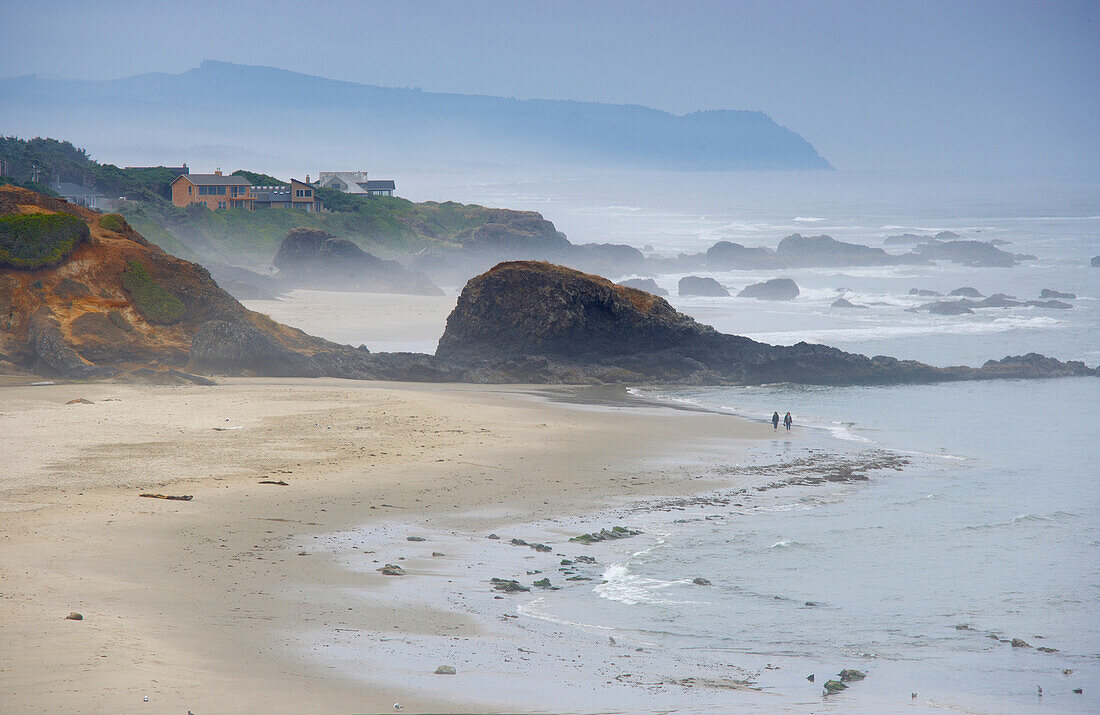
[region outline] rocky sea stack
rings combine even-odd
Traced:
[[[540,381],[635,381],[656,380],[698,383],[757,384],[784,382],[811,384],[884,384],[1012,377],[1042,377],[1098,374],[1080,362],[1064,363],[1035,354],[989,362],[981,368],[958,367],[940,368],[884,356],[869,358],[821,345],[799,343],[793,346],[774,346],[719,332],[680,313],[658,296],[615,284],[605,278],[542,262],[517,261],[500,264],[468,282],[449,318],[435,357],[484,375],[510,373]]]
[[[320,229],[297,228],[289,231],[275,255],[273,263],[279,269],[282,280],[294,287],[328,290],[344,290],[435,295],[442,295],[443,291],[422,273],[407,270],[399,262],[380,259],[366,252],[350,241],[338,238]]]
[[[438,346],[436,357],[469,361],[490,358],[513,358],[531,355],[563,357],[622,355],[667,348],[679,344],[702,327],[654,294],[613,283],[607,279],[545,262],[518,261],[502,263],[472,279],[463,290]]]

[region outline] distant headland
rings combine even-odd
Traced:
[[[178,74],[147,74],[112,80],[90,81],[45,79],[32,75],[0,80],[0,123],[12,134],[37,134],[43,127],[86,144],[102,130],[171,155],[193,146],[268,146],[272,154],[300,161],[322,161],[357,153],[404,162],[429,161],[436,165],[465,162],[523,165],[527,162],[682,170],[830,170],[831,166],[806,139],[759,111],[712,110],[678,115],[644,106],[454,94],[358,84],[273,68],[206,60],[197,68]]]

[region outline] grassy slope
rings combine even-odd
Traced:
[[[458,232],[482,225],[490,215],[489,209],[450,202],[416,204],[401,198],[378,197],[374,198],[348,197],[339,204],[342,210],[313,214],[298,210],[280,209],[211,211],[199,207],[177,208],[165,202],[144,202],[126,206],[121,211],[134,228],[166,250],[185,258],[203,257],[234,263],[269,264],[288,230],[299,227],[317,228],[346,239],[381,257],[391,257],[413,253],[429,245],[447,245]]]
[[[178,208],[169,203],[170,185],[176,174],[162,167],[130,170],[92,160],[85,151],[67,142],[40,138],[28,140],[0,136],[0,154],[12,175],[10,181],[26,182],[36,166],[40,175],[80,183],[89,182],[108,196],[126,196],[129,201],[120,211],[134,228],[165,250],[188,260],[210,259],[233,263],[269,264],[288,230],[298,227],[318,228],[352,241],[380,257],[394,257],[415,252],[427,246],[447,245],[461,231],[481,226],[492,213],[482,206],[429,202],[418,204],[396,197],[359,197],[321,188],[316,192],[330,212],[315,214],[283,209],[254,211],[233,210],[213,212],[198,207]],[[240,174],[267,183],[276,178],[239,169]]]

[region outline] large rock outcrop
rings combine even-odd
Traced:
[[[273,261],[283,281],[294,287],[328,290],[350,290],[354,291],[443,295],[443,291],[422,273],[410,271],[396,261],[382,260],[364,251],[353,243],[318,229],[296,228],[288,232]]]
[[[775,256],[782,265],[792,267],[833,266],[890,265],[902,262],[901,258],[887,253],[883,249],[838,241],[826,235],[806,237],[799,234],[793,234],[781,240],[776,248]]]
[[[678,312],[661,298],[639,290],[617,285],[606,279],[548,263],[521,261],[503,263],[469,282],[461,294],[457,306],[448,319],[446,329],[439,343],[436,355],[445,359],[478,360],[488,357],[523,357],[531,355],[563,357],[606,354],[628,354],[674,346],[700,327],[694,320]]]
[[[951,240],[947,241],[934,241],[916,245],[912,255],[934,260],[943,260],[971,267],[1012,267],[1026,260],[1037,260],[1034,255],[1008,253],[989,242],[971,240]]]
[[[462,292],[437,348],[436,358],[466,367],[474,374],[499,374],[536,368],[543,377],[564,374],[583,381],[612,378],[618,381],[660,380],[699,383],[757,384],[776,382],[815,384],[882,384],[992,378],[1006,375],[1036,377],[1098,374],[1078,361],[1065,363],[1035,355],[989,362],[981,368],[958,367],[944,368],[882,356],[870,358],[821,345],[772,346],[738,336],[722,334],[676,311],[662,298],[615,284],[603,278],[547,263],[522,261],[503,263],[470,281]]]
[[[766,248],[758,247],[747,247],[735,242],[725,241],[718,241],[706,251],[706,265],[709,270],[716,271],[722,271],[740,269],[752,269],[768,267],[776,264],[775,254]]]

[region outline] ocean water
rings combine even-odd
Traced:
[[[518,610],[531,634],[551,623],[557,638],[573,637],[596,658],[609,658],[592,644],[593,634],[608,634],[660,656],[640,668],[645,674],[681,672],[693,664],[713,675],[725,668],[756,690],[684,687],[650,692],[652,705],[609,687],[586,708],[567,698],[556,709],[572,711],[757,712],[948,710],[967,712],[1100,712],[1100,502],[1096,453],[1100,438],[1100,378],[885,387],[645,387],[633,394],[660,403],[724,411],[763,421],[774,411],[794,413],[796,440],[779,433],[751,455],[761,466],[814,458],[864,460],[885,454],[906,460],[903,468],[871,470],[866,481],[790,486],[683,507],[627,512],[646,535],[600,547],[596,580],[532,598]],[[663,255],[704,250],[718,239],[771,247],[794,231],[875,245],[890,234],[952,230],[964,237],[1010,241],[1003,249],[1040,257],[1015,268],[902,267],[782,270],[803,292],[791,303],[675,296],[676,275],[657,277],[674,306],[719,329],[774,343],[819,342],[870,355],[886,354],[945,366],[1030,352],[1100,364],[1100,271],[1087,265],[1100,251],[1100,182],[1033,177],[1018,180],[959,177],[851,176],[836,174],[614,174],[458,182],[449,189],[430,176],[410,179],[411,198],[450,198],[541,211],[576,241],[622,242]],[[964,286],[1031,299],[1044,287],[1078,294],[1071,310],[992,309],[961,316],[936,316],[906,310],[929,300],[908,295],[911,287],[947,291]],[[858,668],[868,676],[839,695],[823,698],[820,684],[843,668]],[[735,290],[777,274],[757,270],[707,274]],[[840,295],[867,309],[839,310],[829,306]],[[708,588],[690,583],[698,575],[712,581]],[[1013,648],[1013,637],[1032,646]]]

